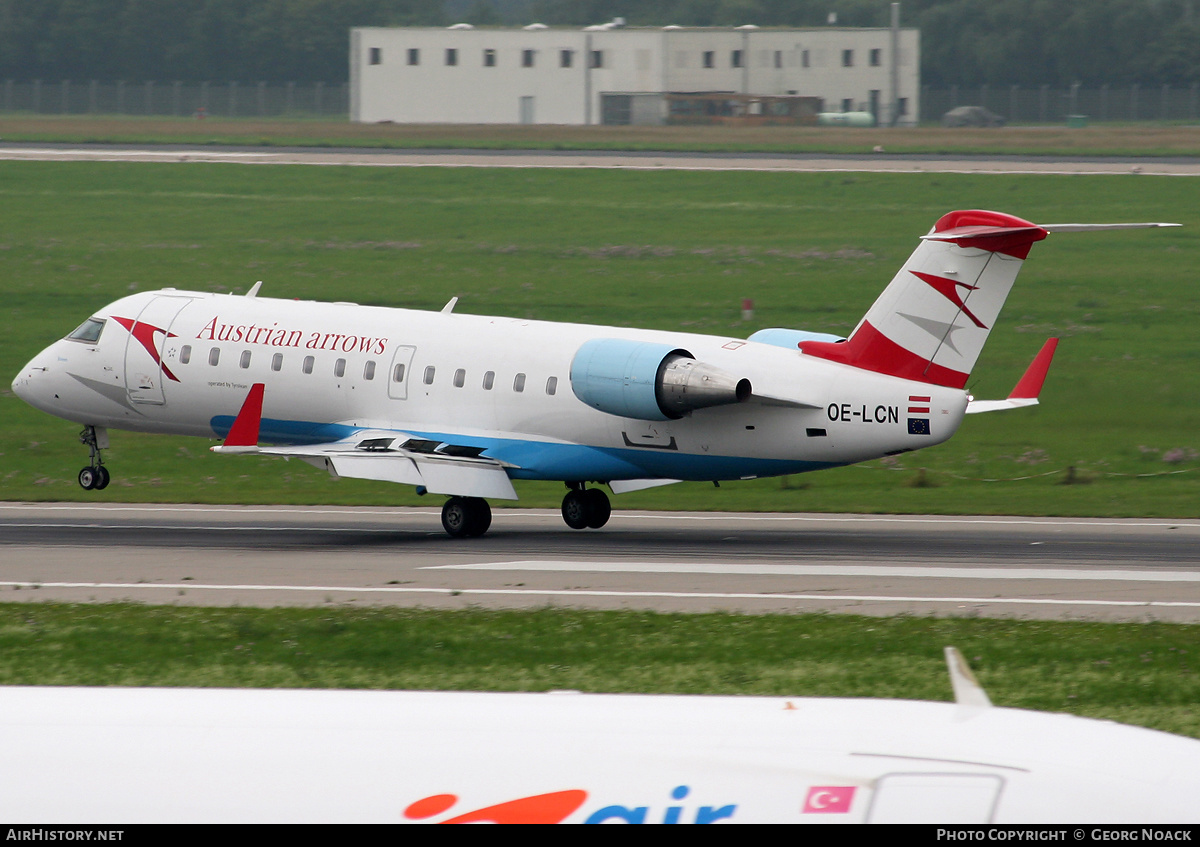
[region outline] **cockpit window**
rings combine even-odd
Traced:
[[[105,321],[94,318],[89,318],[69,335],[67,339],[88,343],[96,343],[98,340],[105,325]]]

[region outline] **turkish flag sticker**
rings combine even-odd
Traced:
[[[809,789],[802,811],[804,813],[849,813],[856,789],[854,786],[814,786]]]

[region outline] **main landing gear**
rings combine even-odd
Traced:
[[[443,506],[441,519],[444,530],[452,537],[478,537],[487,532],[491,522],[491,511],[488,502],[480,497],[450,497]]]
[[[561,509],[564,522],[573,529],[598,528],[603,527],[608,521],[611,514],[611,505],[607,496],[601,488],[585,489],[582,483],[567,483],[571,490],[564,496]]]
[[[110,472],[102,465],[101,447],[108,447],[106,433],[102,428],[98,433],[96,426],[88,425],[80,432],[79,441],[89,448],[90,457],[89,466],[85,467],[79,471],[78,478],[79,485],[86,490],[100,490],[106,488],[110,481]]]

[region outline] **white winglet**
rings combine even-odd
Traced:
[[[962,655],[955,647],[947,646],[945,650],[945,655],[956,703],[961,706],[984,708],[990,708],[992,704],[986,693],[975,677]]]

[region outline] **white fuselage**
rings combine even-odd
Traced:
[[[0,690],[0,713],[8,738],[0,767],[0,815],[12,823],[283,822],[849,823],[1030,824],[1194,823],[1200,741],[1135,727],[1065,715],[918,701],[731,696],[717,697],[532,693],[6,687]]]
[[[62,339],[38,355],[13,382],[15,393],[43,411],[86,425],[207,437],[224,436],[253,384],[265,384],[261,441],[281,444],[332,441],[362,429],[390,430],[439,441],[486,448],[484,456],[506,463],[513,478],[603,481],[654,478],[721,480],[790,473],[846,464],[940,443],[950,437],[961,422],[968,399],[964,391],[882,375],[806,355],[795,348],[718,336],[555,323],[508,318],[166,290],[124,297],[95,315],[106,323],[97,341]],[[581,401],[572,386],[572,362],[582,343],[599,337],[671,346],[754,386],[749,401],[695,410],[675,420],[646,420],[605,413]]]

